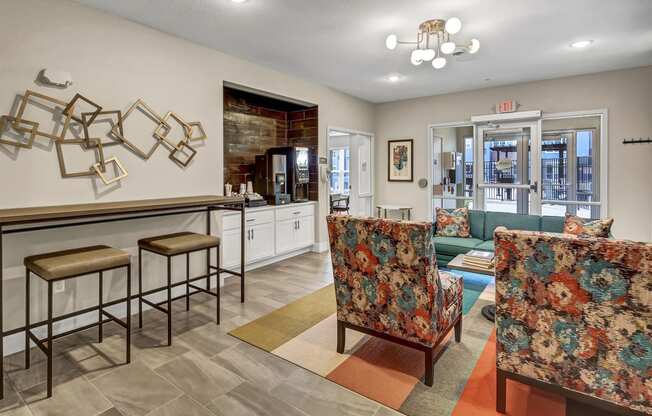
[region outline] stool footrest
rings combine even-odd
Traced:
[[[129,329],[126,322],[118,318],[114,315],[110,313],[105,310],[102,310],[102,313],[113,321],[121,326],[126,329]]]
[[[43,353],[47,355],[48,353],[48,347],[45,346],[45,342],[44,341],[40,339],[30,331],[29,332],[29,336],[32,341],[40,348]]]
[[[196,286],[192,284],[189,284],[190,287],[197,290],[195,292],[191,292],[189,295],[195,294],[201,292],[208,294],[215,297],[219,296],[218,294],[207,289]]]
[[[156,309],[163,313],[168,314],[168,310],[164,308],[163,308],[158,304],[150,301],[143,297],[141,297],[140,301],[150,306],[151,307]],[[167,303],[167,301],[163,302],[163,303]]]
[[[189,282],[194,282],[198,280],[205,279],[208,277],[216,276],[218,272],[212,272],[207,275],[206,274],[192,278],[187,280],[183,280],[178,282],[173,283],[169,286],[172,288],[176,287],[181,286]],[[147,290],[142,292],[141,296],[147,296],[167,289],[167,285],[162,287]],[[138,297],[136,294],[134,297]]]

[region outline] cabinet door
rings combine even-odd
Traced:
[[[222,247],[221,259],[222,267],[227,268],[233,268],[240,265],[240,242],[241,244],[240,228],[235,228],[237,229],[225,230],[222,235],[221,247]],[[244,243],[247,244],[248,240]]]
[[[314,242],[314,216],[309,216],[307,217],[302,217],[297,220],[298,224],[297,230],[295,232],[295,242],[297,248],[303,248],[312,245]]]
[[[294,250],[296,247],[295,236],[297,220],[293,218],[280,221],[277,221],[276,226],[276,253],[279,254],[285,253]]]
[[[253,262],[271,257],[275,254],[274,239],[274,223],[266,223],[251,226],[247,228],[247,233],[250,237],[247,253],[247,262]]]

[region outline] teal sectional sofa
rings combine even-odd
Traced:
[[[563,232],[564,217],[552,216],[543,216],[469,210],[469,217],[471,238],[449,237],[435,237],[435,249],[439,266],[444,267],[456,256],[474,249],[494,252],[493,234],[496,227],[503,226],[509,229],[518,230],[541,231],[559,233]]]

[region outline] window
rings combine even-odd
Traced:
[[[597,116],[563,120],[545,120],[543,124],[544,130],[542,136],[542,214],[562,216],[569,213],[585,218],[600,218],[599,172],[600,120]]]
[[[330,194],[348,194],[350,189],[350,152],[348,147],[345,148],[333,148],[329,150],[330,158],[330,166],[331,170],[330,181]]]

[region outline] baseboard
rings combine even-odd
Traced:
[[[312,247],[312,251],[318,253],[323,253],[329,250],[329,243],[330,242],[327,241],[323,242],[318,242],[314,243]]]

